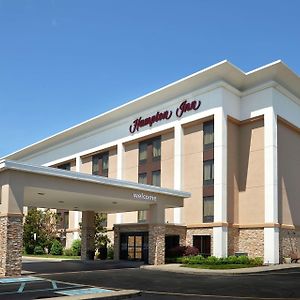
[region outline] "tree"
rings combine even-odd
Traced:
[[[26,253],[33,254],[34,250],[36,246],[40,246],[44,249],[45,248],[49,251],[51,247],[53,241],[56,237],[57,229],[56,231],[57,225],[57,214],[48,209],[48,210],[44,211],[34,208],[29,210],[27,215],[25,218],[23,239],[23,243]]]
[[[107,215],[102,213],[96,213],[95,216],[95,248],[99,250],[101,248],[106,247],[107,243],[111,242],[110,241],[106,233],[107,233],[105,226],[107,218]]]

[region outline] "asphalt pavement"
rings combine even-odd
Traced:
[[[267,272],[246,274],[217,274],[212,275],[206,274],[187,274],[151,269],[140,269],[138,264],[132,264],[127,262],[102,264],[93,263],[87,264],[71,262],[56,262],[48,263],[41,262],[39,263],[24,263],[23,268],[33,276],[37,276],[49,282],[53,281],[68,285],[78,285],[108,289],[142,290],[142,296],[131,299],[137,300],[148,299],[177,300],[194,299],[207,299],[211,300],[218,299],[242,299],[246,300],[261,299],[277,300],[282,299],[300,299],[300,268],[296,267],[291,269],[273,270]],[[23,298],[19,295],[9,297],[10,300],[15,299],[41,299],[27,293],[27,298]],[[9,299],[1,296],[1,289],[0,292],[0,299]]]

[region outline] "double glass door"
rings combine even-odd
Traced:
[[[147,262],[148,260],[148,233],[146,232],[141,232],[137,233],[121,233],[120,255],[120,259],[131,260],[143,261]]]

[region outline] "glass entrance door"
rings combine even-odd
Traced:
[[[128,237],[128,260],[141,260],[142,258],[142,236],[137,236],[131,235],[129,236]]]
[[[121,233],[120,255],[120,259],[133,260],[143,261],[147,262],[148,260],[148,233],[146,232],[141,232],[137,233]]]

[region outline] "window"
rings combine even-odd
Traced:
[[[161,185],[161,178],[160,174],[161,164],[161,137],[156,138],[145,141],[139,143],[139,165],[138,182],[144,184],[159,186]],[[147,210],[142,210],[138,212],[138,223],[145,223],[147,220]]]
[[[147,173],[141,173],[139,174],[138,183],[144,184],[147,184]]]
[[[140,165],[142,163],[146,163],[147,159],[147,149],[148,145],[147,142],[143,142],[139,144],[139,161]]]
[[[193,235],[193,246],[197,248],[198,248],[200,254],[206,257],[211,255],[211,238],[210,236],[198,235]]]
[[[160,172],[161,168],[161,137],[156,137],[156,138],[141,142],[139,145],[139,167],[138,182],[140,183],[158,186],[162,185],[161,184],[161,176]]]
[[[204,185],[212,185],[214,182],[214,160],[203,161],[203,181]]]
[[[58,216],[57,225],[58,229],[68,229],[69,227],[69,211],[63,210],[64,209],[60,209],[58,210],[57,211],[57,218]]]
[[[69,228],[69,212],[64,212],[63,216],[63,220],[64,228],[67,229]]]
[[[153,139],[146,141],[144,141],[139,144],[139,164],[150,163],[152,162],[150,161],[156,161],[161,159],[161,137]]]
[[[156,186],[160,186],[161,184],[161,172],[160,170],[158,171],[153,171],[152,174],[152,185]]]
[[[58,169],[66,170],[70,171],[71,169],[71,163],[67,163],[57,166]]]
[[[208,149],[213,148],[214,144],[214,121],[208,121],[210,122],[205,122],[203,125],[203,131],[204,135],[203,142],[204,146],[204,150]]]
[[[145,223],[147,219],[147,210],[142,210],[138,211],[138,223]]]
[[[214,222],[214,197],[212,196],[208,196],[210,197],[203,197],[203,222],[205,223],[210,222]]]
[[[92,174],[101,176],[108,177],[108,171],[109,157],[109,153],[107,152],[99,154],[93,156],[92,159]]]
[[[155,160],[160,160],[161,158],[161,140],[160,138],[158,139],[153,140],[152,145],[152,159]]]

